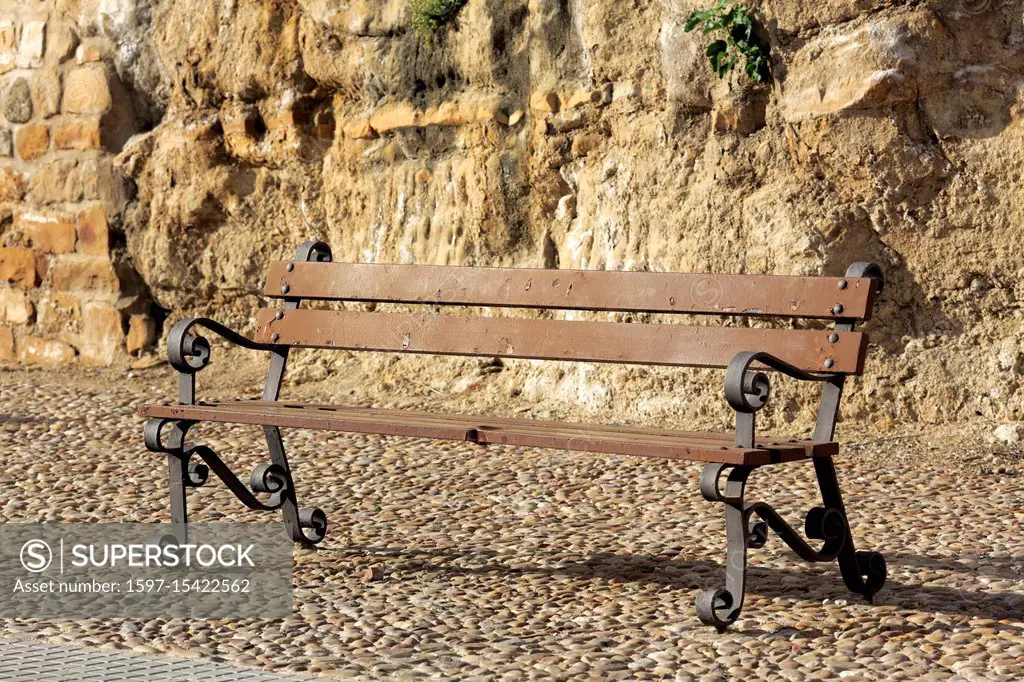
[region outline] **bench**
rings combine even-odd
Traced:
[[[252,340],[208,319],[192,318],[175,323],[168,336],[168,361],[179,374],[178,404],[144,406],[146,447],[168,457],[172,524],[187,530],[186,490],[206,484],[211,470],[249,509],[281,511],[287,531],[295,542],[315,545],[326,537],[327,518],[323,510],[299,507],[280,429],[315,429],[511,445],[704,462],[699,489],[707,500],[724,504],[728,534],[725,587],[700,592],[695,607],[701,621],[722,630],[738,618],[743,604],[748,549],[764,546],[770,529],[807,562],[837,561],[846,587],[870,600],[886,581],[886,564],[880,553],[856,551],[833,461],[839,449],[833,434],[846,376],[862,373],[868,340],[854,325],[870,318],[873,304],[885,281],[878,266],[854,263],[843,277],[734,276],[684,274],[334,263],[327,244],[307,241],[292,261],[270,263],[265,294],[280,305],[260,310]],[[571,423],[282,402],[278,395],[292,348],[394,352],[725,369],[724,398],[735,413],[735,433],[685,432],[659,428]],[[776,328],[633,323],[299,308],[303,300],[471,307],[496,307],[720,316],[727,318],[799,318],[831,324],[831,328]],[[261,399],[197,403],[195,375],[209,363],[211,346],[195,329],[204,328],[241,347],[269,353],[270,365]],[[744,499],[748,477],[755,468],[811,459],[820,488],[822,504],[808,511],[804,524],[806,540],[769,505]],[[822,395],[814,434],[805,440],[772,438],[755,431],[755,416],[771,396],[768,371],[820,385]],[[261,426],[270,458],[252,471],[246,486],[208,446],[187,444],[189,428],[203,421]]]

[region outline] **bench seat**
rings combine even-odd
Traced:
[[[142,408],[143,415],[153,418],[285,427],[465,441],[481,444],[501,444],[613,454],[755,466],[802,460],[814,456],[832,456],[838,453],[838,443],[779,439],[763,435],[753,448],[736,448],[733,434],[712,432],[689,432],[630,426],[574,423],[359,407],[323,406],[274,401],[251,400],[178,405],[149,405]]]

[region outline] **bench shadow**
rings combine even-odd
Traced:
[[[703,560],[668,560],[651,556],[607,553],[595,554],[581,560],[560,562],[558,566],[511,566],[490,561],[499,553],[486,551],[413,550],[404,548],[369,546],[351,546],[337,549],[323,548],[317,551],[338,556],[357,554],[362,557],[398,560],[391,568],[404,572],[470,575],[504,574],[547,575],[570,575],[588,579],[626,581],[682,589],[696,590],[724,583],[725,566],[719,563]],[[945,614],[990,619],[1024,619],[1024,592],[986,592],[910,582],[896,582],[890,574],[887,584],[875,598],[874,604],[914,610],[937,611]],[[756,554],[747,569],[748,592],[770,598],[805,598],[808,591],[820,591],[832,599],[861,600],[845,588],[836,563],[820,564],[818,568],[786,569],[758,566]],[[974,572],[973,568],[955,561],[949,562],[910,555],[887,555],[891,574],[894,566],[929,567],[962,572]],[[996,624],[994,628],[1024,634],[1024,627]],[[478,565],[451,565],[444,562],[478,560]],[[942,629],[954,626],[936,623],[929,629]]]
[[[969,565],[952,558],[943,558],[939,559],[920,555],[892,553],[886,553],[888,563],[911,567],[955,571],[963,573],[972,573],[985,576],[1019,580],[1024,584],[1024,559],[1015,559],[1011,557],[983,557],[981,565]]]

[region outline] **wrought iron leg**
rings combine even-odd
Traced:
[[[314,545],[325,538],[327,527],[327,520],[323,510],[298,508],[291,476],[280,432],[276,427],[266,427],[265,431],[271,462],[259,465],[252,471],[248,488],[211,448],[203,445],[185,448],[185,434],[194,423],[161,419],[150,419],[145,426],[145,440],[148,450],[167,454],[168,461],[170,503],[174,537],[181,542],[187,542],[187,488],[205,485],[212,471],[243,504],[252,510],[269,511],[281,509],[289,537],[297,542]],[[257,494],[267,495],[264,501],[258,498]]]
[[[154,419],[148,421],[145,428],[145,440],[148,450],[167,453],[170,511],[173,534],[179,542],[187,542],[187,488],[203,486],[208,479],[209,469],[203,464],[191,462],[191,453],[184,450],[184,443],[187,432],[194,423],[183,421],[176,422]]]
[[[185,488],[185,480],[181,456],[175,453],[168,455],[170,511],[172,524],[179,525],[187,524],[187,504]]]
[[[857,551],[848,521],[834,464],[832,457],[820,457],[813,460],[818,481],[825,509],[837,512],[842,517],[843,541],[837,553],[837,557],[843,579],[848,589],[863,596],[870,602],[886,581],[887,571],[885,559],[880,553],[871,551]],[[812,538],[812,516],[818,510],[812,510],[808,516],[807,527],[808,535]]]
[[[748,548],[761,548],[766,542],[769,527],[799,556],[809,562],[826,562],[838,560],[844,582],[850,590],[870,600],[886,581],[886,565],[883,556],[876,552],[856,551],[846,514],[833,461],[828,457],[814,458],[814,463],[824,506],[811,509],[805,520],[805,534],[809,539],[822,541],[820,548],[815,549],[770,506],[762,502],[747,502],[744,498],[746,482],[753,468],[710,463],[703,470],[700,487],[705,500],[725,503],[728,546],[725,589],[706,589],[697,596],[697,614],[701,621],[722,631],[738,619],[743,605]]]
[[[282,492],[281,507],[284,522],[289,536],[296,542],[307,544],[316,544],[323,540],[326,535],[328,522],[325,514],[322,510],[314,508],[299,508],[281,433],[279,427],[265,426],[264,431],[272,463],[285,471],[286,485]]]
[[[748,546],[762,546],[766,531],[763,523],[756,524],[756,529],[749,526],[749,518],[744,501],[744,489],[752,467],[730,467],[720,464],[709,464],[704,469],[701,479],[701,491],[706,499],[726,504],[727,547],[726,588],[713,588],[702,591],[696,598],[696,613],[703,623],[714,626],[721,632],[738,619],[741,611],[745,594],[745,580]],[[728,469],[724,492],[719,488],[719,478]]]

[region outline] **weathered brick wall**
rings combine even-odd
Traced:
[[[153,342],[155,327],[131,269],[124,261],[117,225],[126,200],[123,182],[112,169],[112,158],[137,127],[131,101],[112,64],[114,45],[98,31],[105,3],[70,3],[59,0],[0,0],[0,236],[0,359],[51,365],[74,363],[105,366],[128,353],[138,353]]]

